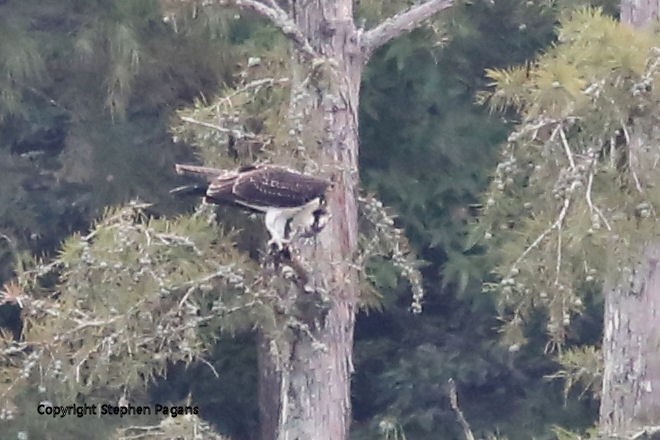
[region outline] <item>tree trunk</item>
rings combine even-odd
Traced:
[[[630,438],[634,432],[650,426],[660,426],[660,265],[660,243],[655,242],[648,245],[641,264],[634,269],[621,271],[620,277],[605,289],[604,337],[603,344],[604,370],[600,414],[600,431],[608,438]],[[621,20],[636,27],[644,26],[657,20],[660,7],[659,0],[621,0]],[[631,133],[629,149],[641,146],[642,136]]]
[[[660,425],[660,246],[651,246],[654,251],[646,253],[646,264],[638,266],[634,271],[624,271],[616,287],[607,289],[605,293],[604,339],[603,346],[605,364],[600,415],[600,429],[606,436],[625,438],[644,427]]]
[[[621,22],[630,24],[635,27],[642,27],[650,22],[657,21],[660,13],[660,4],[659,0],[622,0],[621,5]]]
[[[358,290],[358,277],[352,262],[357,249],[358,123],[357,107],[363,61],[357,42],[353,23],[352,0],[302,0],[292,2],[291,17],[316,52],[324,59],[334,61],[313,67],[304,54],[296,56],[292,88],[292,114],[299,115],[296,137],[305,141],[305,147],[324,173],[332,178],[334,185],[328,194],[327,202],[332,218],[325,230],[317,236],[315,245],[297,244],[300,259],[309,278],[307,284],[316,295],[329,301],[327,308],[313,306],[304,311],[298,299],[294,312],[295,319],[302,324],[302,328],[289,330],[283,339],[271,340],[263,337],[260,349],[260,405],[262,440],[342,440],[347,438],[351,418],[350,383],[354,321]],[[294,287],[288,296],[316,296]],[[273,343],[282,345],[273,353]]]

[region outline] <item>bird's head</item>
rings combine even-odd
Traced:
[[[311,227],[313,234],[316,234],[323,230],[328,223],[331,217],[330,213],[325,206],[321,206],[321,207],[312,212],[313,217],[313,221]]]

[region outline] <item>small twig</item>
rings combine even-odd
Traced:
[[[456,386],[453,378],[448,379],[449,391],[449,395],[450,405],[452,409],[456,414],[457,418],[463,429],[466,440],[476,440],[470,426],[458,404]]]
[[[182,121],[194,124],[208,128],[218,131],[222,133],[230,134],[235,137],[239,139],[255,139],[258,137],[252,133],[245,132],[235,129],[226,128],[219,125],[197,120],[193,118],[185,116],[179,116]]]
[[[593,179],[594,175],[593,171],[589,173],[588,180],[586,194],[585,193],[587,203],[591,212],[596,212],[599,217],[605,225],[608,231],[611,231],[612,229],[607,219],[602,212],[597,206],[592,203],[591,195]]]
[[[211,274],[185,282],[177,286],[173,286],[171,290],[181,289],[186,287],[195,289],[202,285],[207,283],[217,278],[226,279],[232,272],[236,268],[232,265],[228,265],[226,266],[221,266],[221,268],[215,272]],[[182,305],[186,298],[189,293],[187,293],[181,301],[180,305]],[[243,276],[242,275],[239,270],[239,276]]]
[[[64,334],[76,333],[88,327],[100,327],[108,325],[113,323],[119,320],[123,316],[116,316],[110,319],[102,320],[85,321],[73,320],[76,322],[80,322],[78,326],[69,330]]]
[[[213,365],[203,358],[198,358],[199,361],[203,363],[209,367],[216,378],[220,378],[219,374]]]
[[[563,206],[555,222],[549,227],[540,234],[523,252],[514,263],[511,268],[516,268],[519,264],[533,249],[537,247],[540,243],[553,229],[558,228],[562,224],[567,213],[568,209],[570,205],[570,199],[565,197]]]
[[[600,96],[601,91],[602,91],[605,84],[605,80],[602,80],[591,84],[584,90],[584,94],[588,95],[592,95],[597,98]]]
[[[572,170],[576,168],[572,152],[571,152],[564,130],[560,123],[559,128],[559,133],[567,156]]]
[[[189,287],[184,295],[180,301],[178,305],[179,308],[181,308],[185,303],[188,299],[191,294],[196,290],[198,286],[196,285],[192,285],[194,286]]]
[[[639,193],[644,193],[642,188],[636,172],[635,170],[636,166],[634,162],[636,158],[633,155],[633,151],[631,143],[631,138],[628,131],[622,122],[622,128],[626,141],[627,148],[628,152],[628,165],[637,189]]]
[[[11,249],[12,253],[15,255],[19,254],[18,253],[16,242],[11,237],[6,234],[2,233],[0,233],[0,239],[2,239],[6,241]]]
[[[230,101],[233,97],[245,92],[253,88],[259,88],[263,86],[272,86],[281,84],[285,84],[289,82],[289,78],[285,77],[276,79],[274,78],[264,78],[252,81],[233,91],[229,94],[221,98],[224,101]]]
[[[558,231],[557,248],[556,266],[555,285],[559,285],[559,276],[561,268],[562,250],[562,229],[561,224],[557,228]]]
[[[43,99],[53,106],[72,116],[77,116],[73,112],[45,93],[33,87],[23,84],[18,83],[23,87],[35,95]]]
[[[165,245],[170,246],[174,244],[190,247],[195,253],[196,255],[201,256],[203,253],[190,238],[167,233],[158,233],[154,235]]]
[[[80,382],[81,375],[80,370],[83,365],[90,360],[92,354],[97,353],[100,347],[102,346],[105,339],[103,339],[96,344],[92,349],[87,351],[86,355],[84,355],[82,359],[76,364],[75,371],[75,379],[77,383],[81,383]]]
[[[225,96],[220,97],[221,102],[217,106],[222,105],[228,107],[231,111],[234,107],[232,100],[235,96],[245,93],[255,88],[254,94],[258,93],[262,87],[268,87],[273,88],[277,86],[286,84],[290,82],[290,79],[286,77],[281,78],[263,78],[255,80],[243,85],[243,86],[233,90]],[[239,140],[242,136],[252,140],[257,139],[257,136],[251,133],[247,134],[243,133],[239,133],[238,137],[234,134]],[[269,143],[268,140],[263,139],[259,142],[262,142],[264,147]]]

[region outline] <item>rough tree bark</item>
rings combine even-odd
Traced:
[[[260,15],[281,30],[291,40],[293,65],[292,84],[293,112],[302,116],[304,124],[296,134],[309,143],[313,138],[315,144],[305,148],[318,148],[315,158],[319,167],[335,183],[326,200],[333,219],[313,245],[307,245],[300,249],[302,258],[308,265],[309,280],[307,284],[329,301],[328,307],[308,308],[294,317],[297,324],[286,333],[285,349],[272,350],[274,344],[283,344],[262,334],[260,345],[260,410],[262,440],[343,440],[347,438],[351,419],[350,386],[354,322],[358,293],[357,271],[353,263],[356,255],[358,240],[357,188],[359,183],[358,164],[358,112],[361,77],[365,64],[376,49],[392,39],[421,25],[423,21],[452,5],[453,0],[428,0],[396,15],[370,30],[357,29],[354,22],[353,0],[204,0],[204,4],[217,4],[237,7]],[[309,295],[301,290],[292,293],[300,298]],[[292,291],[281,292],[281,297],[291,297]]]
[[[357,273],[351,263],[357,249],[357,205],[356,192],[359,179],[357,164],[358,144],[357,106],[363,61],[354,25],[351,1],[292,1],[289,15],[312,49],[312,60],[321,63],[313,74],[310,65],[310,51],[306,50],[294,55],[292,78],[292,115],[297,115],[300,125],[293,124],[297,136],[314,145],[304,145],[308,149],[320,148],[317,153],[311,152],[321,170],[331,176],[335,186],[326,199],[333,219],[316,241],[316,247],[301,249],[301,259],[308,264],[309,286],[331,301],[329,309],[294,310],[295,319],[308,327],[288,332],[284,346],[276,352],[288,354],[286,359],[277,358],[264,345],[260,351],[260,407],[262,440],[289,439],[346,439],[350,423],[350,383],[354,318],[358,292]],[[295,286],[289,297],[299,295]]]
[[[635,27],[642,27],[651,22],[657,21],[660,16],[660,0],[621,0],[621,22],[630,24]]]
[[[608,288],[605,293],[604,339],[603,350],[605,363],[600,413],[600,427],[603,434],[608,437],[619,438],[629,438],[635,433],[647,427],[660,427],[660,245],[651,246],[645,256],[645,263],[631,271],[625,271],[614,287]]]
[[[603,342],[604,372],[600,412],[600,430],[605,438],[636,438],[635,433],[648,429],[650,433],[660,429],[660,242],[650,243],[643,257],[644,263],[630,271],[624,271],[620,277],[605,288],[604,338]],[[660,12],[660,0],[621,0],[621,21],[636,27],[645,26],[657,20]],[[643,137],[632,133],[629,147],[633,148],[642,142]]]

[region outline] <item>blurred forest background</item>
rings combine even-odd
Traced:
[[[372,294],[357,319],[353,389],[354,420],[351,434],[353,439],[460,439],[464,434],[447,400],[447,379],[456,381],[462,410],[477,435],[513,439],[554,439],[558,426],[579,431],[595,424],[599,401],[581,388],[566,390],[564,381],[549,378],[563,368],[546,350],[547,335],[541,312],[525,324],[527,344],[515,348],[501,343],[496,299],[481,290],[496,263],[470,239],[480,202],[516,115],[491,113],[486,106],[476,104],[475,95],[489,86],[484,70],[524,63],[553,44],[558,19],[570,9],[586,5],[601,6],[606,14],[617,15],[616,1],[474,1],[458,3],[433,29],[421,29],[384,47],[372,58],[363,81],[360,115],[362,185],[391,209],[422,261],[426,295],[422,315],[410,314],[410,287],[391,266],[375,260],[371,265]],[[240,74],[287,47],[276,31],[250,16],[216,8],[177,9],[165,1],[0,0],[0,282],[9,283],[20,269],[17,264],[28,254],[46,261],[58,255],[62,242],[75,232],[87,233],[106,208],[136,200],[148,203],[147,214],[161,219],[189,213],[197,201],[173,200],[167,191],[183,182],[173,174],[173,163],[199,161],[199,153],[179,127],[178,110],[199,107],[240,80]],[[229,439],[257,439],[256,350],[250,325],[238,325],[218,336],[208,360],[218,374],[204,362],[168,364],[167,372],[154,378],[136,401],[178,404],[189,398],[201,408],[203,418]],[[34,439],[47,430],[64,439],[78,432],[101,439],[120,421],[99,420],[93,434],[89,430],[90,418],[49,420],[15,410],[9,420],[0,420],[3,440],[29,430]],[[602,299],[589,294],[582,315],[573,321],[566,345],[599,344],[602,328]],[[367,26],[407,2],[390,0],[361,2],[360,14]],[[20,307],[10,303],[0,306],[0,325],[15,337],[21,333]],[[237,240],[245,250],[253,250],[264,241],[245,233]],[[229,224],[240,225],[240,215],[228,212]],[[259,232],[258,221],[244,227]]]

